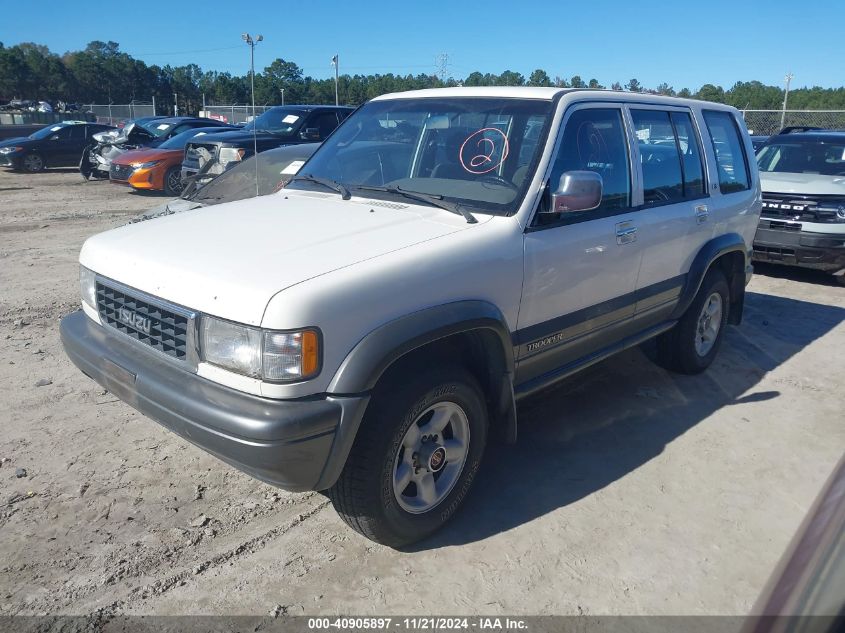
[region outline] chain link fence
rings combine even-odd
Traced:
[[[244,123],[250,121],[253,115],[253,110],[251,105],[241,105],[234,104],[230,105],[224,105],[206,106],[204,110],[200,111],[200,116],[217,120],[228,123]],[[255,106],[255,117],[259,116],[274,106],[270,105]]]
[[[82,111],[92,113],[96,118],[96,122],[111,125],[118,125],[128,120],[156,115],[156,110],[155,103],[147,102],[136,102],[138,101],[127,104],[90,104],[81,106]]]
[[[845,129],[845,110],[789,110],[785,111],[779,110],[742,110],[748,131],[753,135],[770,135],[778,133],[782,127],[798,126],[803,127],[816,127],[826,129]]]

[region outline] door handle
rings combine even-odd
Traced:
[[[709,215],[709,211],[707,205],[703,204],[695,206],[695,216],[697,224],[701,224],[705,222]]]
[[[637,227],[633,225],[633,221],[626,221],[615,224],[616,234],[616,243],[622,245],[631,243],[636,241]]]

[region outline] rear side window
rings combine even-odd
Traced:
[[[660,204],[684,199],[683,177],[680,157],[672,124],[668,112],[652,110],[631,110],[632,117],[638,142],[642,166],[644,197],[645,204]]]
[[[700,146],[689,114],[684,112],[672,112],[653,110],[632,110],[631,114],[638,142],[643,174],[644,203],[652,205],[697,198],[704,196],[703,171]]]
[[[741,138],[735,121],[731,114],[725,112],[705,110],[704,117],[712,140],[714,152],[716,156],[720,189],[721,193],[731,193],[750,189],[750,180],[748,164]]]
[[[561,176],[565,171],[584,170],[593,171],[601,175],[603,182],[603,193],[601,203],[597,210],[587,212],[624,210],[630,207],[631,191],[628,151],[621,111],[614,108],[577,109],[568,120],[554,164],[551,176],[551,185],[553,189],[557,188]]]

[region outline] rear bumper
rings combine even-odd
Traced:
[[[757,230],[753,245],[753,258],[758,261],[786,264],[833,272],[845,269],[845,233],[820,233],[797,230],[786,230],[761,227]]]
[[[368,401],[368,396],[334,397],[323,396],[297,400],[273,400],[241,392],[200,377],[167,358],[95,322],[80,311],[64,317],[60,326],[61,339],[67,354],[76,366],[117,397],[170,430],[239,469],[263,481],[294,491],[321,489],[332,486],[346,456],[345,451],[335,446],[335,436],[342,424],[357,427]]]

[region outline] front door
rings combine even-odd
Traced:
[[[524,288],[515,341],[518,346],[517,384],[542,381],[582,358],[625,338],[635,307],[635,290],[641,257],[637,223],[639,213],[634,210],[634,181],[629,149],[631,142],[621,107],[595,104],[578,104],[567,112],[549,178],[549,188],[557,188],[562,173],[574,170],[591,170],[601,175],[603,183],[602,202],[596,210],[548,214],[548,201],[542,204],[524,237]]]

